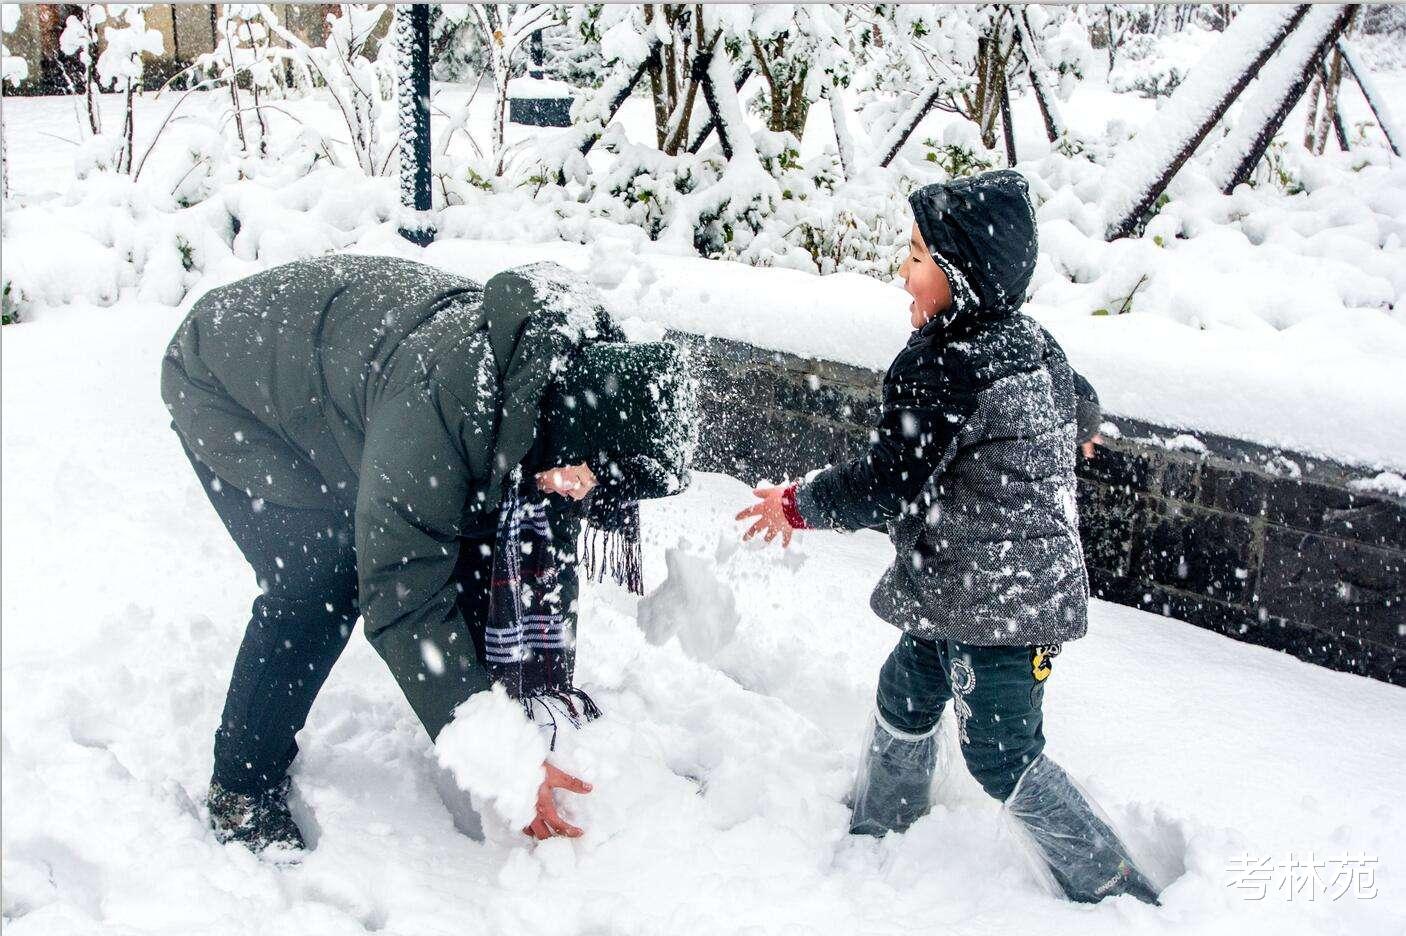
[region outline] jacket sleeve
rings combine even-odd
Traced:
[[[1045,358],[1047,365],[1052,363],[1067,370],[1072,379],[1076,425],[1076,443],[1082,445],[1098,434],[1102,419],[1100,399],[1095,389],[1087,379],[1072,368],[1063,349],[1048,331],[1040,328],[1046,347]]]
[[[796,487],[795,506],[809,527],[854,530],[880,525],[899,516],[949,456],[963,424],[975,408],[975,395],[961,373],[962,366],[953,359],[945,365],[922,359],[936,352],[928,349],[916,353],[905,350],[886,376],[879,425],[871,433],[867,452],[852,461],[823,470]]]
[[[476,655],[472,634],[457,603],[459,588],[454,577],[466,503],[473,485],[454,420],[447,425],[438,401],[419,386],[380,402],[366,434],[355,519],[355,529],[361,608],[367,637],[386,663],[432,739],[452,717],[454,708],[474,693],[488,687],[489,680]]]

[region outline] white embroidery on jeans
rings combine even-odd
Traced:
[[[976,678],[974,671],[969,662],[959,659],[951,661],[949,678],[954,695],[953,700],[954,710],[957,718],[960,740],[964,743],[971,743],[967,731],[967,722],[973,712],[965,697],[975,688]]]

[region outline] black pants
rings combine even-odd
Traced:
[[[220,726],[215,735],[213,779],[229,790],[255,794],[281,781],[298,752],[295,736],[303,727],[316,697],[347,642],[359,614],[354,530],[350,512],[330,501],[325,509],[284,507],[253,497],[218,478],[185,447],[186,452],[217,514],[254,571],[260,590],[234,664]],[[486,613],[491,555],[482,550],[479,540],[462,540],[456,577],[460,590],[460,605],[478,642],[481,638],[481,621]]]
[[[1044,749],[1042,706],[1044,685],[1059,647],[989,647],[965,645],[952,641],[930,641],[904,634],[881,670],[877,696],[878,711],[889,725],[907,733],[924,734],[934,729],[948,701],[954,702],[962,751],[969,770],[989,795],[1004,802],[1027,767]]]

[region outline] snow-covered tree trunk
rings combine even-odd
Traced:
[[[122,88],[124,95],[124,119],[114,168],[119,172],[131,174],[135,133],[135,97],[144,73],[143,54],[160,55],[164,46],[161,33],[146,26],[144,13],[148,5],[140,4],[111,5],[112,15],[104,29],[105,46],[96,63],[99,82],[111,88]]]
[[[483,46],[487,50],[495,94],[491,132],[491,144],[495,162],[494,174],[501,174],[504,168],[506,129],[509,104],[509,90],[515,53],[533,33],[555,22],[556,12],[552,4],[470,4],[469,10],[478,29]]]
[[[1000,109],[1004,143],[1007,157],[1007,166],[1012,167],[1016,165],[1017,157],[1013,123],[1007,83],[1003,80],[1000,92]]]
[[[59,41],[60,50],[64,55],[76,56],[83,67],[84,95],[88,131],[95,137],[101,134],[101,117],[97,106],[98,78],[96,67],[98,56],[98,39],[97,28],[107,17],[105,4],[88,4],[83,6],[80,16],[69,16]]]
[[[556,178],[558,184],[565,185],[569,173],[584,178],[585,168],[584,160],[646,72],[649,60],[658,48],[661,40],[657,33],[650,33],[629,44],[615,57],[609,75],[595,92],[573,104],[573,126],[556,138],[543,155],[545,173]]]
[[[1027,12],[1022,8],[1015,17],[1019,45],[1026,62],[1028,75],[1045,127],[1048,141],[1055,144],[1065,133],[1065,126],[1058,105],[1057,98],[1049,81],[1046,64],[1030,28]]]
[[[1322,155],[1326,147],[1327,134],[1331,127],[1338,125],[1338,99],[1342,76],[1342,63],[1340,54],[1334,51],[1331,56],[1331,64],[1326,67],[1320,58],[1319,79],[1323,84],[1324,94],[1324,102],[1315,133],[1313,152],[1317,155]]]
[[[1357,9],[1352,5],[1314,7],[1299,23],[1271,62],[1262,70],[1254,93],[1242,109],[1239,121],[1216,150],[1208,170],[1209,178],[1227,195],[1238,185],[1248,180],[1284,121],[1316,74],[1323,56],[1345,29]],[[1246,9],[1232,24],[1232,30],[1252,12]]]
[[[735,89],[725,44],[720,41],[714,43],[703,86],[705,98],[716,122],[719,142],[728,162],[722,177],[713,184],[691,192],[679,200],[676,211],[659,238],[661,242],[672,244],[677,249],[694,249],[700,227],[705,218],[722,216],[726,212],[737,220],[754,211],[769,212],[780,197],[776,182],[763,166],[744,118],[741,103]]]
[[[713,133],[717,125],[710,108],[708,118],[695,135],[688,147],[689,152],[695,154],[699,152],[709,136]],[[734,93],[740,93],[747,80],[752,76],[752,70],[749,62],[744,62],[738,71],[734,83]],[[711,58],[711,49],[703,58],[699,67],[700,72],[706,72],[707,65]]]
[[[429,7],[422,4],[396,5],[394,16],[394,35],[397,48],[397,76],[399,177],[403,220],[399,230],[405,238],[423,247],[433,239],[433,228],[429,215],[431,208],[431,149],[429,103],[430,84],[429,47]]]
[[[826,89],[836,141],[837,150],[846,179],[853,179],[858,171],[855,147],[849,121],[849,111],[844,86],[832,85]]]
[[[907,108],[895,122],[879,143],[878,150],[881,156],[877,164],[881,167],[887,167],[897,155],[921,121],[931,110],[946,89],[946,79],[939,78],[932,81],[920,91]]]
[[[1355,54],[1346,41],[1340,39],[1336,47],[1342,56],[1344,64],[1361,90],[1378,125],[1384,135],[1393,154],[1401,157],[1406,141],[1406,129],[1397,124],[1385,98],[1380,92],[1371,74]]]
[[[1269,6],[1246,8],[1232,23],[1171,96],[1156,117],[1140,129],[1136,137],[1117,151],[1104,174],[1104,192],[1101,207],[1106,227],[1105,238],[1111,240],[1132,234],[1143,223],[1145,216],[1173,178],[1289,34],[1308,13],[1311,5],[1303,4],[1291,7]]]

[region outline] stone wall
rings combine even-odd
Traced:
[[[1105,439],[1092,458],[1078,460],[1081,527],[1091,584],[1098,597],[1187,621],[1237,639],[1286,651],[1311,662],[1406,686],[1406,499],[1364,489],[1360,483],[1372,474],[1315,458],[1203,433],[1187,433],[1110,415]],[[667,337],[690,348],[702,389],[703,425],[698,467],[747,479],[780,479],[861,453],[876,417],[881,374],[866,369],[796,357],[735,342],[672,332]]]

